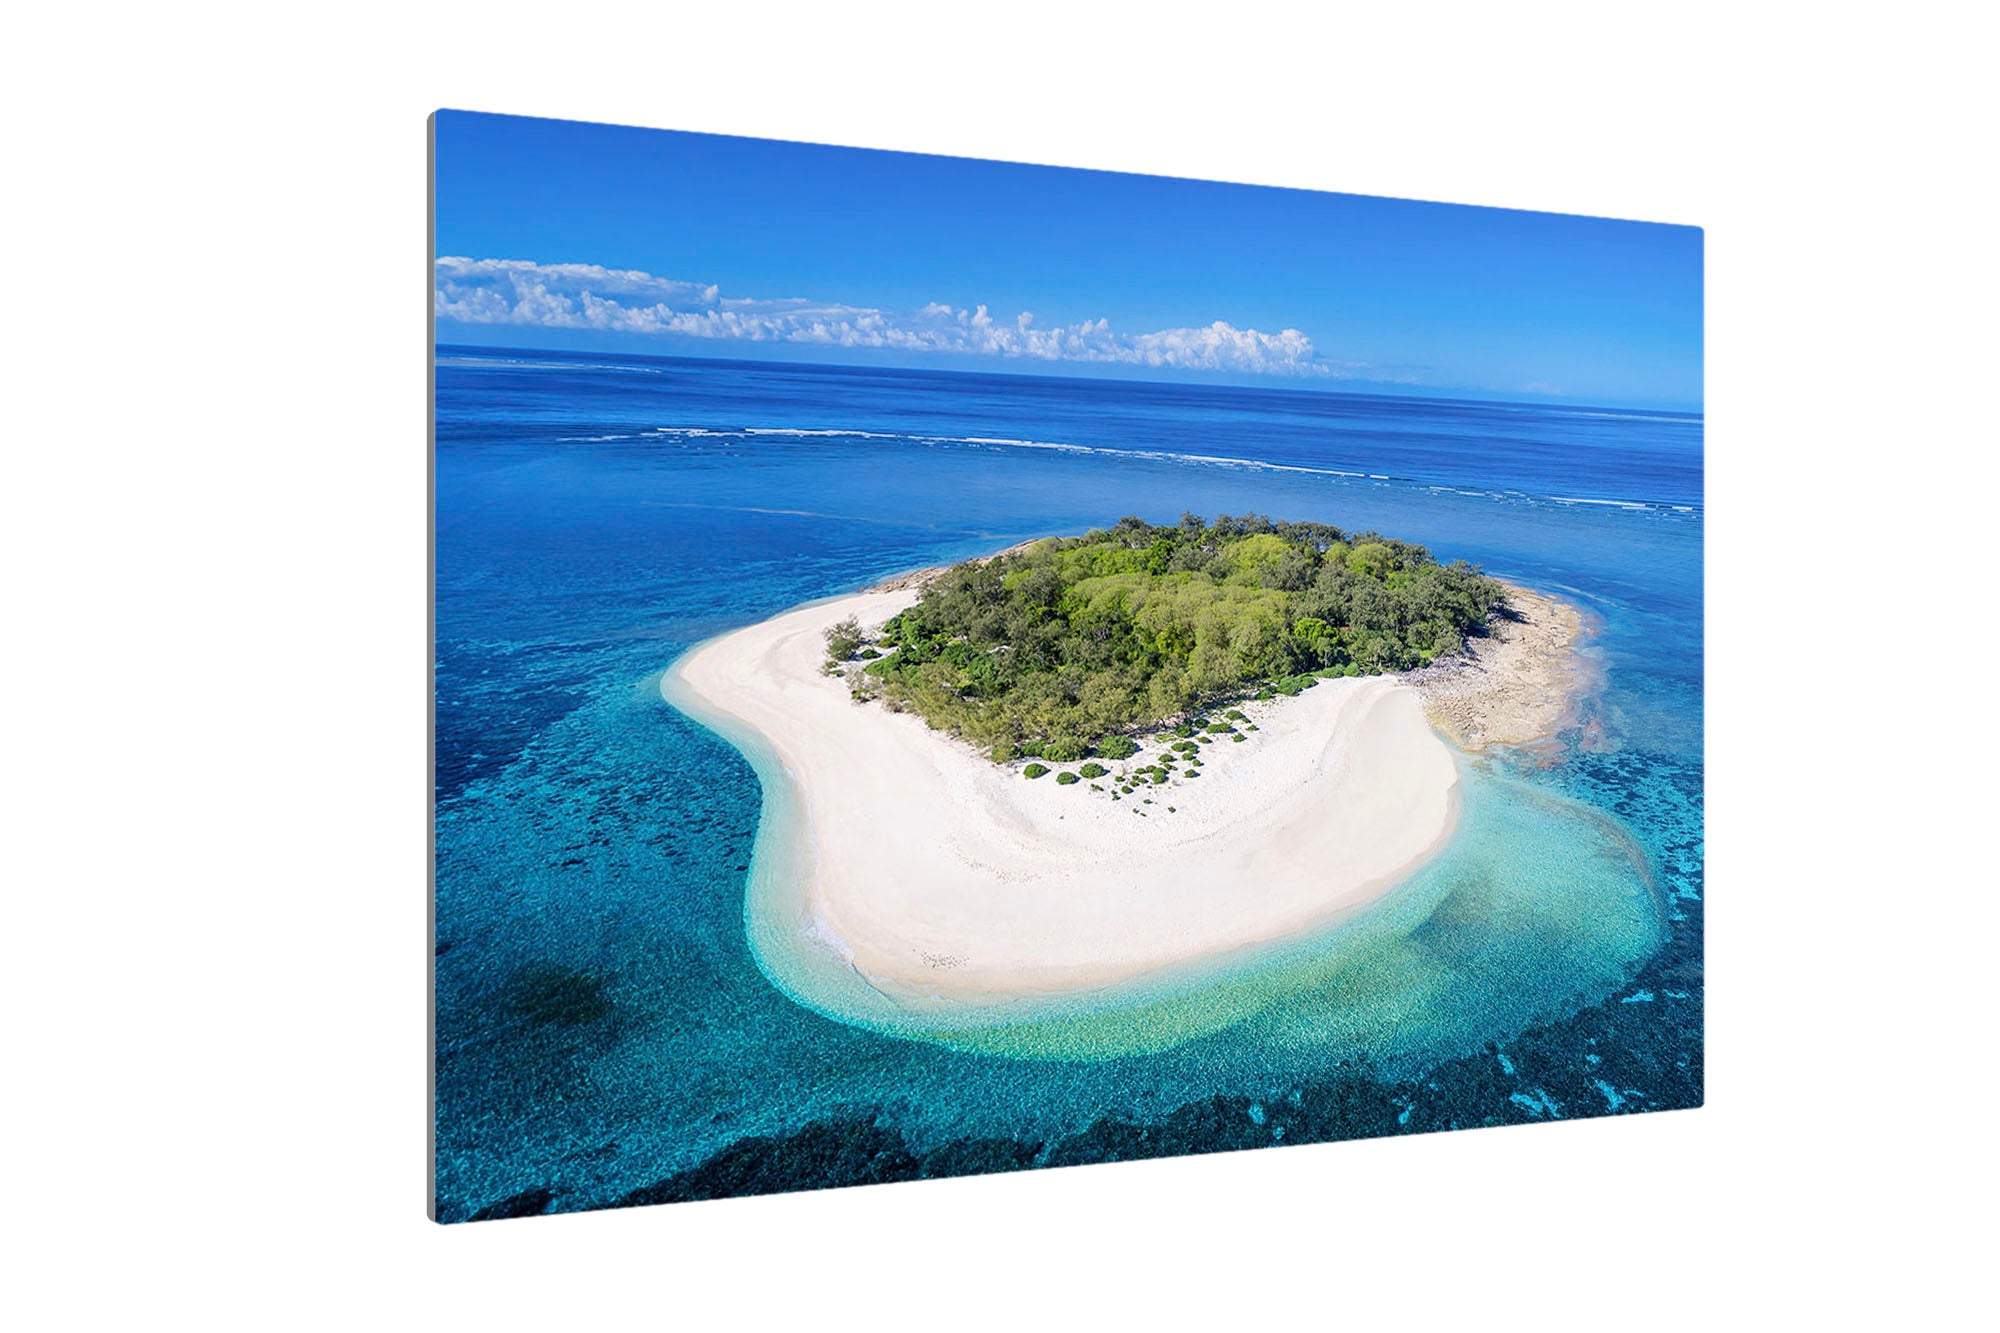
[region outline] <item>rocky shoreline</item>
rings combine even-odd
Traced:
[[[1596,673],[1579,648],[1590,631],[1584,613],[1574,604],[1508,583],[1509,605],[1496,615],[1489,635],[1469,641],[1466,650],[1450,659],[1406,674],[1403,679],[1421,694],[1430,723],[1465,751],[1476,753],[1492,746],[1523,746],[1545,741],[1579,721],[1579,704],[1596,688]]]

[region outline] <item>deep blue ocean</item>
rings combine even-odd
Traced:
[[[435,367],[436,1209],[441,1220],[1689,1106],[1701,1101],[1703,452],[1698,415],[1278,390],[439,347]],[[1483,984],[1518,1001],[1475,1038],[1452,1035],[1248,1058],[1222,1036],[1157,1055],[1056,1063],[974,1054],[849,1028],[791,1003],[760,974],[744,940],[743,893],[761,797],[748,762],[660,699],[659,673],[685,649],[718,632],[909,569],[987,553],[1026,538],[1108,525],[1127,513],[1170,523],[1186,511],[1310,519],[1397,536],[1579,602],[1594,615],[1606,685],[1582,734],[1554,757],[1505,763],[1507,780],[1598,808],[1642,848],[1658,910],[1659,947],[1604,985],[1563,983],[1561,950],[1543,947],[1530,984],[1488,959]],[[1476,929],[1474,897],[1459,894],[1424,929],[1438,940]]]

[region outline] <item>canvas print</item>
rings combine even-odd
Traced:
[[[444,111],[433,117],[434,539],[433,1215],[453,1222],[1692,1108],[1702,1101],[1703,586],[1702,233],[1690,227]]]

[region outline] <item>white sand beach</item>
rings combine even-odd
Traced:
[[[1419,694],[1392,677],[1326,680],[1294,697],[1240,706],[1258,728],[1244,741],[1205,745],[1200,779],[1144,789],[1117,801],[1086,784],[1024,779],[1020,765],[998,765],[913,716],[853,702],[844,681],[821,674],[825,628],[852,614],[870,631],[919,598],[921,582],[909,582],[800,608],[710,641],[684,657],[661,683],[670,702],[753,731],[783,766],[799,813],[797,928],[890,998],[984,1002],[1085,992],[1305,932],[1338,920],[1386,892],[1444,845],[1458,816],[1458,761],[1427,722]],[[1159,757],[1154,743],[1137,760],[1107,765],[1114,771]]]

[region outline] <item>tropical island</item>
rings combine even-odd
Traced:
[[[1294,695],[1318,678],[1372,675],[1424,666],[1460,650],[1506,600],[1505,587],[1463,563],[1440,564],[1424,548],[1371,533],[1352,535],[1330,525],[1223,516],[1211,524],[1188,513],[1174,526],[1154,526],[1135,516],[1077,538],[1049,538],[945,569],[923,582],[917,603],[888,620],[875,641],[850,617],[827,631],[830,667],[868,658],[849,682],[856,699],[877,697],[985,748],[997,762],[1024,756],[1063,763],[1093,756],[1128,757],[1131,732],[1185,720],[1203,707],[1245,696]]]
[[[855,1021],[884,1023],[902,1014],[975,1013],[1167,975],[1335,924],[1405,880],[1448,841],[1460,811],[1459,749],[1547,734],[1567,717],[1580,621],[1572,608],[1392,538],[1316,524],[1188,516],[1170,527],[1131,518],[1079,537],[1047,538],[787,612],[700,645],[662,677],[666,699],[730,739],[758,770],[766,795],[746,903],[753,947],[767,973],[798,999]]]

